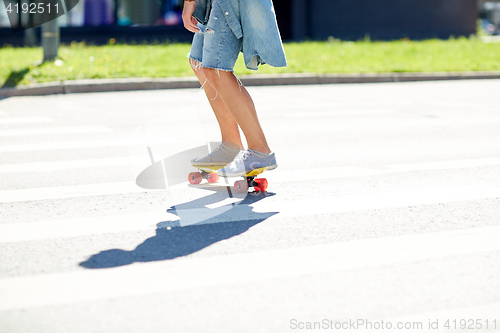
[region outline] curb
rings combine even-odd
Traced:
[[[309,74],[251,75],[243,75],[239,77],[245,86],[303,85],[326,84],[371,83],[406,82],[453,80],[492,79],[500,79],[500,72],[437,72],[433,73],[397,73],[375,74],[323,74],[313,75]],[[0,88],[0,98],[19,96],[36,96],[58,94],[125,91],[190,88],[199,88],[200,84],[195,77],[187,77],[183,78],[138,78],[116,79],[97,79],[75,80],[35,84],[11,88]]]

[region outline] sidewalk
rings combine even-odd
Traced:
[[[402,82],[450,80],[495,79],[500,79],[500,72],[436,72],[432,73],[390,73],[358,74],[291,74],[269,75],[244,75],[239,77],[245,86],[301,85],[322,84],[363,83]],[[0,89],[0,98],[19,96],[34,96],[58,94],[124,91],[165,89],[199,88],[200,84],[194,76],[179,78],[137,78],[115,79],[93,79],[53,82],[36,84],[11,88]]]

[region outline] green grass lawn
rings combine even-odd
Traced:
[[[319,42],[285,43],[288,64],[287,68],[273,68],[266,65],[257,71],[246,70],[241,55],[235,69],[236,74],[302,73],[376,73],[409,72],[464,71],[500,71],[500,43],[484,43],[474,37],[445,40],[375,42],[366,41],[350,42],[335,41]],[[0,87],[9,87],[34,83],[67,80],[103,78],[154,77],[177,77],[193,75],[186,57],[190,46],[186,44],[132,45],[119,45],[91,46],[78,43],[60,46],[59,55],[64,64],[57,66],[53,62],[37,65],[42,56],[42,48],[28,48],[4,47],[0,49]]]

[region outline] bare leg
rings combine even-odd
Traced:
[[[226,107],[236,122],[241,128],[246,138],[248,144],[248,148],[253,149],[260,152],[267,153],[271,152],[258,118],[254,103],[245,87],[241,86],[232,72],[218,70],[207,68],[203,68],[204,75],[214,90],[222,99]]]
[[[204,85],[204,90],[206,95],[213,110],[220,127],[222,139],[222,142],[235,144],[240,148],[243,147],[237,122],[236,122],[221,98],[206,78],[203,70],[197,62],[191,60],[191,66],[195,74],[202,85]]]

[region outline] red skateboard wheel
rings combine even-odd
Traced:
[[[216,183],[219,179],[219,177],[217,173],[211,173],[209,174],[207,179],[209,183]]]
[[[246,180],[239,180],[234,183],[234,189],[236,193],[244,193],[248,191],[248,184]]]
[[[193,172],[188,175],[188,179],[190,184],[200,184],[203,178],[201,173],[199,172]]]
[[[261,178],[259,179],[255,179],[254,181],[259,185],[255,187],[254,188],[258,191],[264,191],[268,188],[268,184],[267,179]]]

